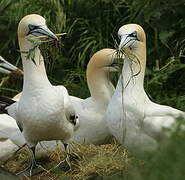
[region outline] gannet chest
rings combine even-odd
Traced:
[[[64,102],[62,93],[61,93],[53,88],[44,88],[39,91],[34,91],[31,93],[27,93],[23,94],[19,102],[18,109],[18,117],[24,126],[35,127],[39,127],[44,125],[44,127],[51,126],[56,126],[61,123],[60,122],[64,113]]]

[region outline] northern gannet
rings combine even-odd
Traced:
[[[36,44],[29,40],[29,37],[35,37],[44,35],[54,39],[58,38],[50,31],[46,25],[45,19],[41,16],[36,14],[32,14],[24,17],[20,22],[18,26],[18,37],[24,72],[23,92],[19,100],[6,107],[8,114],[14,118],[23,134],[27,144],[34,153],[35,151],[35,147],[38,142],[46,140],[61,140],[65,145],[71,137],[74,131],[78,126],[79,122],[74,109],[72,105],[66,89],[64,86],[52,86],[47,77],[43,58],[40,52],[39,48]],[[35,54],[33,56],[29,56],[30,51]],[[4,102],[6,103],[6,99]]]
[[[113,94],[115,89],[111,82],[109,78],[109,72],[113,72],[118,70],[118,66],[116,63],[116,59],[119,56],[116,54],[116,50],[107,48],[97,51],[91,58],[87,66],[87,71],[86,73],[88,86],[90,91],[91,97],[86,99],[82,99],[72,96],[70,96],[73,107],[74,107],[80,122],[80,127],[74,133],[74,135],[71,140],[78,143],[85,144],[102,144],[107,143],[110,139],[111,135],[107,128],[105,119],[103,118],[108,104]],[[13,98],[17,100],[21,97],[21,92]]]
[[[3,162],[7,160],[19,149],[19,145],[16,145],[22,142],[23,137],[20,131],[17,126],[16,122],[13,118],[6,114],[0,114],[0,162]],[[25,143],[24,141],[23,145]]]
[[[21,146],[25,144],[25,140],[20,131],[15,120],[10,116],[6,114],[0,114],[0,162],[3,162],[8,160],[19,148]],[[0,57],[0,72],[6,74],[11,74],[17,71],[22,72],[21,70],[7,61],[1,56]]]
[[[168,128],[173,124],[177,117],[181,116],[185,117],[185,113],[181,111],[168,106],[156,104],[150,100],[145,92],[143,85],[144,81],[145,68],[146,64],[146,40],[145,33],[141,26],[134,24],[129,24],[121,27],[118,32],[118,35],[120,39],[119,50],[123,49],[128,54],[125,58],[121,76],[120,77],[114,94],[108,106],[106,113],[106,118],[108,126],[111,132],[121,144],[130,149],[134,151],[152,151],[156,149],[158,145],[158,141],[162,138],[166,137],[166,135],[162,128]]]
[[[79,143],[84,144],[103,144],[107,143],[110,139],[111,135],[107,127],[104,117],[106,110],[108,104],[113,94],[115,89],[109,78],[109,72],[117,71],[118,66],[116,64],[116,59],[117,58],[116,50],[106,48],[108,49],[103,49],[95,53],[91,58],[87,66],[87,71],[86,71],[88,87],[91,95],[92,96],[84,100],[84,99],[77,98],[73,96],[70,96],[73,105],[77,113],[80,122],[80,126],[78,130],[74,134],[72,140]]]
[[[16,123],[15,119],[14,119],[10,116],[6,114],[0,114],[0,162],[4,162],[8,160],[11,157],[20,149],[23,147],[25,147],[26,142],[23,135],[19,129]],[[35,154],[36,152],[36,157],[44,157],[48,155],[48,152],[52,152],[53,151],[58,147],[59,147],[63,148],[63,145],[59,142],[56,143],[56,141],[43,141],[36,146]]]

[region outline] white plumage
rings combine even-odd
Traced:
[[[15,119],[6,114],[0,114],[0,162],[3,162],[7,160],[20,148],[24,146],[26,142],[16,123]],[[35,152],[37,157],[46,156],[48,155],[48,152],[50,152],[54,150],[58,147],[61,146],[59,147],[63,148],[63,145],[59,142],[56,143],[56,141],[43,141],[37,145]]]
[[[113,71],[117,71],[118,66],[114,66],[116,65],[115,58],[117,58],[116,51],[112,49],[103,49],[95,53],[90,60],[87,67],[87,79],[88,85],[91,95],[92,96],[84,100],[73,96],[70,96],[72,104],[76,111],[79,118],[80,123],[80,127],[78,129],[74,134],[73,141],[83,144],[101,144],[105,143],[109,141],[111,136],[107,128],[106,123],[104,118],[103,118],[105,114],[106,108],[110,100],[115,89],[112,84],[109,78],[109,73]],[[19,94],[14,97],[14,99],[19,99],[21,94]],[[68,94],[65,95],[68,96]]]
[[[6,114],[0,114],[0,139],[3,141],[0,141],[1,142],[6,140],[9,139],[16,144],[16,145],[21,147],[22,146],[26,143],[25,142],[24,138],[21,133],[17,125],[15,120],[13,118]]]
[[[106,48],[108,49],[103,49],[95,53],[91,58],[88,64],[87,69],[87,80],[88,86],[91,96],[85,100],[71,96],[72,103],[76,111],[79,118],[80,123],[80,127],[74,134],[72,140],[79,143],[84,144],[102,144],[107,143],[110,139],[111,135],[107,127],[104,117],[107,106],[112,96],[115,89],[111,82],[109,78],[109,73],[113,71],[117,71],[117,66],[115,66],[116,50]]]
[[[106,116],[107,123],[112,134],[116,137],[118,141],[126,147],[134,151],[151,151],[156,149],[158,145],[158,141],[162,138],[167,137],[163,129],[165,127],[169,127],[173,124],[177,117],[181,116],[185,117],[185,113],[181,111],[168,106],[156,104],[149,99],[145,92],[143,85],[145,71],[146,61],[146,42],[145,33],[143,29],[138,25],[134,24],[129,24],[121,27],[118,32],[118,36],[120,37],[120,42],[119,49],[125,49],[129,55],[124,59],[124,63],[122,71],[122,75],[120,77],[114,94],[107,109]]]
[[[38,47],[34,44],[28,40],[29,36],[36,36],[45,35],[55,39],[57,38],[47,27],[45,23],[45,19],[38,15],[33,14],[24,17],[20,22],[18,28],[18,36],[23,66],[24,72],[24,76],[23,91],[19,101],[7,107],[8,113],[16,120],[18,125],[22,131],[27,144],[31,147],[35,147],[39,141],[48,140],[60,140],[66,142],[70,139],[77,124],[75,112],[71,104],[66,88],[62,86],[52,86],[47,77],[45,69],[44,62],[43,58]],[[33,57],[28,56],[25,52],[30,52],[31,49],[35,52]],[[34,59],[34,62],[31,60]]]
[[[24,139],[21,133],[18,128],[15,120],[9,116],[5,114],[1,114],[0,117],[0,162],[2,161],[6,161],[8,158],[12,156],[14,152],[16,152],[19,148],[20,143],[21,143],[25,144]],[[22,141],[23,139],[23,142]]]
[[[73,141],[83,144],[102,144],[107,143],[110,139],[111,135],[107,127],[104,117],[107,106],[110,100],[115,89],[112,84],[109,78],[109,73],[116,71],[118,67],[115,60],[117,58],[116,50],[111,49],[103,49],[95,53],[90,60],[87,67],[87,79],[88,85],[91,95],[92,96],[84,100],[73,96],[70,96],[73,107],[74,107],[80,122],[80,126],[74,134],[72,138]],[[13,98],[18,100],[22,94],[18,94]],[[68,96],[68,94],[65,95]]]

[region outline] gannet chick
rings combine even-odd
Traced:
[[[78,120],[75,112],[71,104],[66,88],[62,86],[52,86],[47,77],[45,68],[44,64],[44,60],[40,52],[39,48],[36,44],[29,40],[30,37],[35,37],[44,35],[54,39],[58,38],[50,31],[46,25],[45,19],[41,15],[32,14],[24,17],[20,22],[18,26],[18,37],[19,43],[23,66],[24,75],[23,90],[22,94],[19,100],[6,107],[8,114],[14,118],[23,134],[27,144],[32,150],[34,152],[36,146],[38,142],[46,140],[60,140],[65,143],[70,139],[75,129],[78,124]],[[30,52],[35,55],[31,56],[27,54]]]
[[[163,130],[163,128],[169,128],[175,121],[177,117],[181,116],[185,117],[185,113],[181,111],[168,106],[162,105],[157,104],[151,101],[146,94],[143,86],[145,70],[146,62],[146,40],[145,33],[141,26],[134,24],[129,24],[121,27],[118,32],[118,35],[120,39],[119,49],[122,50],[122,49],[129,54],[125,58],[121,76],[120,77],[114,94],[107,109],[106,116],[107,123],[111,132],[121,144],[130,149],[134,151],[152,151],[156,149],[158,145],[159,140],[166,137],[167,135]]]
[[[113,94],[115,89],[109,78],[109,72],[113,72],[118,70],[118,66],[116,63],[116,58],[118,58],[117,54],[115,49],[108,49],[103,49],[95,53],[91,58],[88,64],[86,73],[88,86],[91,96],[90,98],[84,99],[77,98],[73,96],[70,96],[75,109],[79,118],[80,126],[78,130],[74,134],[72,140],[79,143],[84,144],[104,144],[111,140],[110,139],[111,135],[107,127],[104,117],[107,106]]]

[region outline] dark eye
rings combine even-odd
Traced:
[[[137,34],[135,30],[134,32],[128,35],[131,37],[137,38]]]
[[[121,41],[121,35],[118,34],[118,37]]]
[[[75,115],[70,115],[70,119],[72,122],[75,118]]]
[[[39,27],[31,24],[28,25],[30,31],[32,31],[38,28]]]
[[[116,66],[118,64],[116,62],[112,62],[111,65],[112,66]]]
[[[76,119],[79,117],[75,115],[70,115],[70,122],[75,125],[76,125]]]

